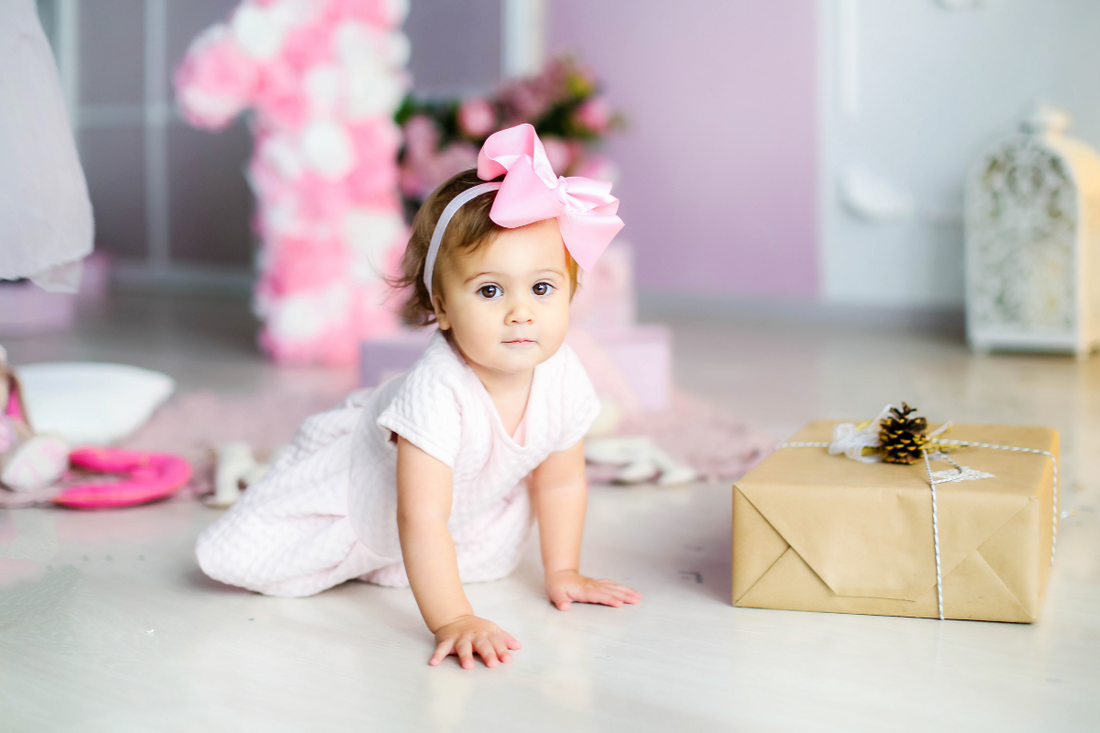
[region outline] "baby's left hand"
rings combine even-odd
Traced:
[[[572,570],[564,570],[546,575],[545,588],[550,601],[560,610],[565,611],[569,609],[572,602],[595,603],[618,607],[625,603],[634,604],[641,600],[641,594],[628,587],[606,580],[596,580],[582,575]]]

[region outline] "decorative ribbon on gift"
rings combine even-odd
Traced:
[[[844,423],[835,426],[832,442],[791,442],[780,444],[776,448],[827,448],[831,455],[843,454],[852,459],[866,463],[882,461],[912,465],[923,458],[927,472],[932,504],[932,518],[936,571],[936,585],[939,620],[944,620],[936,486],[940,484],[992,477],[992,475],[959,465],[937,447],[979,448],[1044,455],[1052,460],[1053,504],[1051,553],[1051,567],[1053,567],[1056,549],[1059,509],[1059,491],[1057,459],[1050,451],[961,440],[950,440],[939,437],[951,427],[951,421],[928,434],[926,420],[922,417],[911,417],[916,410],[903,403],[900,409],[887,405],[875,420],[860,425]],[[932,459],[945,460],[953,465],[956,471],[932,472]]]

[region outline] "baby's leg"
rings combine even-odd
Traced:
[[[303,421],[292,442],[288,445],[276,456],[272,466],[272,470],[281,470],[310,456],[318,450],[339,438],[352,432],[362,415],[362,409],[372,393],[373,389],[363,389],[351,393],[340,406],[329,411],[310,416]]]
[[[222,533],[205,533],[199,538],[196,553],[200,566],[206,574],[218,581],[273,596],[296,597],[310,596],[393,562],[377,556],[357,539],[346,517],[301,516],[273,522],[264,517],[250,517],[242,521],[221,526]]]
[[[309,596],[395,561],[375,554],[359,541],[347,518],[350,456],[353,429],[361,410],[341,409],[307,420],[293,446],[294,450],[255,486],[246,491],[242,500],[198,537],[196,555],[203,572],[217,580],[272,596]]]

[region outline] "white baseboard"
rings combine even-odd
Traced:
[[[678,318],[705,321],[731,321],[746,320],[911,329],[945,331],[961,335],[966,331],[963,304],[940,306],[911,306],[831,303],[809,298],[682,293],[662,291],[638,290],[639,319],[645,321]]]

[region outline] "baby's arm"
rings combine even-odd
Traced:
[[[492,622],[475,616],[461,586],[454,544],[447,525],[451,510],[453,478],[449,467],[399,436],[397,463],[398,526],[404,563],[414,595],[426,624],[435,636],[437,647],[429,663],[436,666],[448,655],[456,653],[463,668],[473,668],[473,652],[478,653],[489,668],[511,660],[510,650],[520,649],[520,643]]]
[[[608,580],[594,580],[579,573],[580,554],[587,501],[587,483],[585,478],[583,440],[571,448],[552,454],[531,473],[531,493],[538,520],[545,577],[545,588],[550,601],[560,610],[568,610],[572,602],[598,603],[618,607],[625,603],[637,603],[642,597],[636,591]]]

